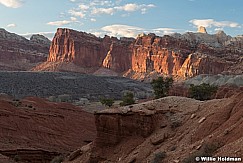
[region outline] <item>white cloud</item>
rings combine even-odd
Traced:
[[[123,6],[122,5],[122,9],[125,11],[131,12],[135,11],[139,9],[139,5],[135,4],[127,4]]]
[[[7,27],[9,28],[14,27],[18,26],[17,25],[13,23],[14,24],[8,24]]]
[[[146,14],[147,10],[146,8],[142,8],[141,11],[142,14]]]
[[[216,28],[213,30],[218,31],[223,31],[223,28]]]
[[[56,21],[48,22],[47,25],[57,26],[61,26],[69,24],[73,22],[74,21],[65,20],[61,20],[63,21]]]
[[[102,37],[106,34],[104,32],[98,31],[100,32],[96,31],[91,31],[90,33],[98,37]]]
[[[95,31],[91,31],[92,33],[96,35],[99,34],[99,36],[107,34],[105,35],[108,35],[118,37],[137,37],[137,35],[145,32],[146,33],[155,33],[155,34],[160,36],[164,35],[168,35],[172,34],[176,32],[183,31],[182,29],[167,28],[163,28],[147,29],[142,28],[134,26],[124,25],[118,24],[114,24],[112,25],[106,26],[102,28],[101,27],[101,31],[97,30]]]
[[[158,28],[154,29],[151,31],[157,35],[169,35],[175,33],[175,32],[180,30],[181,29],[167,28]]]
[[[92,12],[91,13],[95,15],[103,14],[107,14],[112,15],[114,14],[114,9],[112,8],[93,8]]]
[[[90,21],[95,22],[96,22],[96,19],[95,18],[91,18]]]
[[[47,25],[58,26],[68,25],[72,23],[80,23],[81,26],[83,24],[79,21],[78,21],[76,17],[70,17],[70,20],[66,20],[54,21],[48,22]]]
[[[126,37],[135,37],[139,34],[143,32],[144,29],[139,27],[125,25],[115,24],[113,25],[106,26],[100,29],[104,30],[103,31],[107,32],[108,35],[119,37],[123,36]]]
[[[148,4],[150,5],[142,4],[128,3],[130,4],[126,4],[122,6],[115,6],[114,9],[116,9],[118,11],[133,12],[138,11],[140,10],[142,14],[145,14],[149,8],[152,8],[157,7],[153,4]]]
[[[148,5],[144,4],[139,4],[141,5],[133,3],[128,3],[130,4],[126,4],[123,6],[117,6],[113,8],[121,11],[132,12],[140,10],[143,11],[147,10],[147,9],[155,7],[155,5],[151,4]]]
[[[52,40],[53,36],[54,36],[55,32],[42,32],[30,33],[28,32],[24,34],[19,34],[22,36],[28,39],[30,39],[31,36],[35,34],[39,34],[44,36],[48,38],[50,40]]]
[[[75,7],[77,8],[71,9],[67,12],[73,16],[78,16],[82,18],[87,18],[85,17],[91,18],[88,16],[93,15],[90,17],[93,17],[95,15],[99,15],[103,14],[112,15],[118,12],[122,15],[129,13],[139,11],[142,13],[140,14],[145,14],[148,10],[149,9],[155,7],[155,5],[153,4],[145,4],[129,3],[122,5],[119,4],[123,1],[121,0],[106,0],[102,1],[98,0],[93,0],[89,1],[85,0],[79,1],[75,0],[76,3],[77,2],[82,2]],[[73,2],[74,0],[69,0]]]
[[[106,1],[97,0],[93,0],[90,2],[90,6],[112,6],[115,5],[111,2],[113,1],[104,0]]]
[[[23,5],[23,1],[21,0],[0,0],[0,3],[7,7],[12,8],[18,8],[22,6]]]
[[[73,21],[77,21],[77,18],[75,17],[70,17],[70,20]]]
[[[76,17],[84,18],[85,16],[86,15],[82,12],[81,11],[69,10],[69,14],[71,14],[73,16],[78,16]]]
[[[89,5],[81,4],[80,3],[79,8],[82,10],[88,10],[90,8]]]
[[[213,19],[192,19],[194,20],[190,20],[189,22],[198,27],[201,26],[203,26],[207,28],[207,27],[211,28],[212,27],[219,27],[217,28],[229,27],[233,28],[240,27],[240,25],[238,23],[229,21],[216,21]]]

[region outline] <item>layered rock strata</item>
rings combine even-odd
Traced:
[[[223,72],[234,73],[240,73],[241,69],[237,68],[233,68],[236,64],[241,66],[243,52],[241,47],[242,47],[243,38],[241,36],[233,37],[227,35],[222,31],[217,32],[214,36],[206,33],[206,29],[202,28],[200,33],[193,33],[189,32],[182,35],[180,34],[174,34],[170,36],[166,35],[162,37],[157,36],[151,33],[147,35],[146,34],[140,35],[135,39],[129,38],[122,38],[118,39],[114,37],[105,36],[104,38],[99,38],[93,35],[68,29],[63,29],[59,28],[56,33],[51,46],[48,62],[62,62],[73,63],[78,66],[84,68],[99,68],[103,67],[119,73],[128,72],[123,76],[134,78],[137,76],[142,79],[142,76],[137,74],[149,74],[143,76],[151,76],[150,73],[158,73],[159,75],[170,76],[180,79],[186,79],[201,74],[219,74]],[[35,70],[42,70],[41,66]]]
[[[79,66],[88,68],[93,67],[99,67],[103,66],[118,72],[126,71],[130,66],[130,54],[127,47],[131,44],[131,40],[122,39],[118,40],[117,38],[106,36],[103,38],[99,38],[91,34],[88,34],[84,32],[80,32],[69,29],[63,29],[59,28],[56,33],[53,39],[50,49],[50,53],[48,59],[49,62],[56,62],[60,61],[65,62],[70,62],[74,63]]]
[[[48,45],[48,39],[43,36],[33,36],[31,40],[29,40],[23,37],[16,34],[10,33],[3,29],[0,29],[0,69],[3,70],[29,70],[33,67],[34,67],[39,63],[46,61],[49,51],[50,41]],[[40,38],[45,41],[45,43],[41,42],[40,43]]]

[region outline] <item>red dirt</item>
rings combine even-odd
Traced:
[[[53,103],[48,101],[44,99],[33,97],[29,97],[19,101],[6,100],[6,99],[0,99],[0,153],[4,153],[4,151],[21,149],[36,150],[42,150],[51,152],[62,153],[68,153],[89,142],[94,140],[96,134],[94,121],[94,117],[92,114],[85,112],[79,107],[66,103]]]
[[[95,142],[82,148],[80,153],[77,158],[71,161],[66,160],[66,163],[87,163],[88,161],[102,163],[125,163],[129,162],[138,163],[146,163],[154,160],[156,154],[166,152],[163,162],[170,163],[186,163],[185,159],[190,159],[194,162],[196,156],[200,156],[200,154],[204,156],[210,155],[217,156],[241,157],[243,159],[243,108],[243,91],[234,95],[230,98],[216,99],[203,102],[183,97],[168,97],[135,105],[132,107],[124,107],[116,109],[110,109],[96,113],[97,138]],[[144,135],[143,132],[150,131],[153,130],[150,135]],[[109,139],[105,139],[104,135],[110,136]],[[110,140],[110,138],[116,138],[116,141]],[[207,150],[211,148],[215,151]],[[112,121],[112,124],[106,122]],[[149,125],[142,126],[145,124]]]

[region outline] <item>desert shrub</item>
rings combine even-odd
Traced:
[[[109,98],[104,98],[104,97],[100,99],[101,104],[106,106],[110,107],[114,104],[114,100]]]
[[[22,102],[20,101],[13,101],[12,104],[13,106],[18,107],[22,105]]]
[[[202,146],[199,150],[194,152],[191,154],[181,162],[185,163],[193,163],[195,162],[195,158],[198,157],[209,157],[213,156],[213,153],[222,146],[220,143],[216,142],[211,142],[213,143],[209,143],[202,145]]]
[[[13,159],[15,162],[19,162],[21,160],[19,155],[15,155],[13,158]]]
[[[32,105],[28,105],[29,108],[33,108],[33,106]]]
[[[166,156],[166,152],[159,152],[155,154],[153,160],[152,159],[151,163],[162,163],[162,161]]]
[[[208,84],[204,83],[200,85],[194,86],[196,85],[192,85],[194,84],[190,85],[189,91],[189,95],[190,97],[195,99],[200,100],[202,101],[211,99],[212,95],[217,91],[218,87],[216,86],[215,86]]]
[[[134,96],[132,92],[128,92],[123,96],[122,101],[120,104],[120,106],[124,106],[131,105],[135,103]]]
[[[51,162],[49,163],[60,163],[64,161],[64,156],[60,155],[55,157],[51,160]]]
[[[180,121],[173,121],[171,124],[171,128],[174,129],[181,126],[182,124],[182,122]]]
[[[153,79],[153,81],[151,83],[152,87],[154,90],[155,97],[156,99],[161,98],[167,96],[168,96],[169,90],[172,86],[173,82],[173,79],[172,78],[168,78],[158,77],[157,79]]]

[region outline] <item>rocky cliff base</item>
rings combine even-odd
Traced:
[[[168,97],[122,108],[106,110],[95,114],[97,134],[96,140],[92,143],[81,148],[75,152],[75,158],[73,154],[65,160],[70,163],[98,162],[102,163],[119,162],[137,163],[158,162],[162,161],[164,162],[179,163],[194,162],[196,156],[219,156],[238,157],[242,158],[243,142],[243,133],[241,129],[243,124],[243,110],[243,91],[230,98],[212,100],[203,102],[183,97]]]

